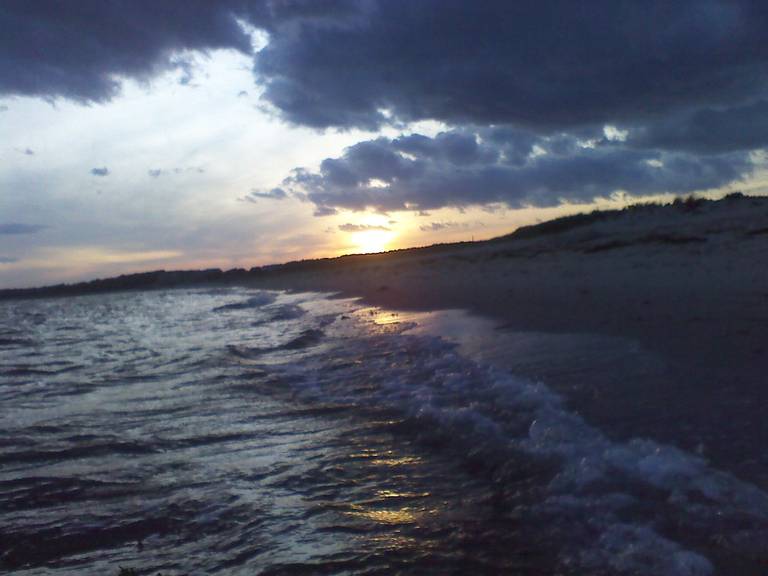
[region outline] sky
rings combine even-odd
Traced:
[[[765,193],[765,148],[768,143],[768,13],[763,3],[746,1],[539,1],[534,2],[431,0],[113,0],[4,0],[0,18],[0,288],[68,282],[145,270],[248,267],[292,260],[493,237],[560,214],[695,193],[719,195],[732,191]]]

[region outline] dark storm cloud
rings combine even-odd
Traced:
[[[478,129],[476,134],[461,130],[440,134],[433,138],[417,135],[392,139],[380,138],[350,146],[341,157],[323,160],[318,172],[296,169],[282,184],[296,196],[312,202],[319,208],[344,208],[354,210],[422,210],[499,203],[514,207],[556,205],[563,200],[588,201],[622,190],[638,195],[668,192],[683,193],[720,186],[744,177],[753,169],[746,153],[736,153],[702,156],[679,152],[639,150],[620,142],[606,139],[582,140],[563,134],[532,139],[528,132],[500,129]],[[524,159],[519,151],[523,149],[530,150]],[[454,144],[460,140],[465,143],[457,148]]]
[[[255,59],[255,70],[266,85],[265,96],[290,122],[317,127],[370,128],[425,119],[438,119],[456,127],[432,138],[417,135],[369,140],[348,148],[342,157],[324,159],[318,171],[296,170],[284,183],[296,196],[313,202],[322,213],[331,209],[420,210],[473,205],[552,206],[564,201],[590,201],[622,189],[634,195],[689,192],[723,186],[751,174],[753,167],[746,152],[768,142],[763,97],[768,91],[766,12],[751,2],[548,2],[530,3],[445,1],[440,3],[392,1],[362,3],[356,15],[346,14],[333,25],[307,20],[273,23],[271,40]],[[606,124],[628,131],[605,131]]]
[[[185,50],[205,51],[220,48],[232,48],[246,52],[250,50],[249,39],[232,16],[228,3],[193,1],[158,2],[147,0],[137,0],[130,2],[105,2],[98,0],[80,0],[76,2],[9,0],[4,2],[0,17],[0,91],[7,94],[38,96],[49,98],[62,97],[84,102],[103,102],[115,96],[120,90],[119,77],[147,79],[159,72],[174,68],[184,69],[184,61],[178,58],[179,52]]]
[[[90,173],[95,176],[101,177],[105,177],[109,175],[111,173],[110,172],[107,167],[99,167],[91,169]]]
[[[11,235],[34,234],[41,231],[46,228],[46,226],[20,223],[0,223],[0,235]]]
[[[171,68],[189,69],[183,51],[205,52],[224,47],[251,54],[250,40],[237,19],[267,31],[271,40],[255,57],[255,73],[266,85],[265,97],[290,121],[311,126],[376,127],[385,122],[436,119],[453,124],[512,124],[548,131],[595,124],[631,122],[710,107],[740,105],[745,113],[765,94],[768,78],[767,12],[761,2],[700,0],[642,2],[598,0],[585,3],[562,0],[531,2],[437,0],[414,2],[410,0],[263,0],[102,2],[89,0],[63,4],[55,1],[8,0],[0,13],[0,92],[94,102],[109,100],[119,91],[119,78],[145,79]]]
[[[267,80],[266,96],[289,120],[305,125],[375,127],[388,121],[388,115],[404,121],[432,118],[452,123],[512,123],[544,130],[635,119],[645,119],[702,106],[752,101],[766,90],[768,45],[765,41],[767,12],[760,3],[703,1],[655,2],[598,1],[490,2],[390,0],[363,4],[359,17],[342,19],[334,26],[307,20],[275,23],[271,41],[256,58],[256,72]]]
[[[111,2],[100,0],[79,0],[75,2],[63,2],[59,0],[5,0],[0,13],[0,93],[53,99],[61,97],[86,103],[107,101],[119,94],[121,77],[145,80],[173,68],[181,72],[180,84],[190,84],[192,68],[184,53],[231,49],[247,54],[252,52],[251,39],[237,20],[271,31],[287,20],[314,23],[332,21],[358,9],[354,0],[219,0],[215,2],[204,0],[139,0]]]
[[[768,100],[761,100],[751,104],[718,109],[705,108],[670,119],[665,122],[652,123],[630,131],[630,142],[635,146],[696,151],[700,153],[717,153],[732,150],[747,150],[765,147],[768,143]]]
[[[339,225],[338,229],[345,232],[353,232],[376,231],[391,231],[391,229],[387,227],[378,225],[368,225],[362,224],[344,223],[346,224]]]

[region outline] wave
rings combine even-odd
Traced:
[[[0,337],[0,347],[27,347],[32,346],[35,344],[32,340],[24,338],[4,338]]]
[[[306,315],[306,310],[299,306],[294,304],[281,304],[271,307],[267,310],[271,315],[267,318],[254,322],[252,326],[256,327],[278,322],[289,321],[298,319]]]
[[[18,365],[2,371],[0,371],[0,376],[45,376],[56,375],[78,370],[84,367],[81,365],[65,365],[64,367],[56,369],[45,369],[28,365]],[[48,365],[44,363],[42,366]]]
[[[244,301],[224,305],[216,307],[212,310],[215,312],[233,311],[254,308],[259,308],[271,304],[276,300],[277,296],[275,293],[263,292],[251,297]]]
[[[517,503],[532,518],[536,518],[551,531],[563,534],[562,565],[593,571],[599,566],[617,574],[653,573],[658,575],[697,576],[713,574],[714,566],[704,553],[712,550],[712,530],[719,532],[715,554],[766,555],[756,542],[768,540],[768,495],[752,485],[713,468],[701,457],[642,438],[616,443],[568,409],[562,398],[545,386],[460,357],[454,346],[434,337],[386,334],[346,340],[330,354],[317,359],[314,367],[283,365],[282,370],[299,378],[287,378],[307,402],[352,404],[364,412],[401,414],[400,431],[416,437],[425,446],[446,450],[467,461],[479,462],[484,474],[491,474],[505,498],[519,489],[521,456],[528,460],[530,469],[554,463],[537,504]]]
[[[60,449],[28,450],[0,453],[0,463],[7,464],[50,462],[55,462],[105,456],[110,456],[115,454],[126,455],[147,455],[157,453],[160,447],[138,442],[115,440],[87,445],[78,445]]]
[[[286,350],[298,350],[313,346],[320,342],[324,335],[323,331],[319,329],[308,329],[303,331],[300,335],[279,347],[279,349]]]
[[[264,354],[282,351],[295,351],[305,349],[317,345],[322,339],[325,334],[321,329],[310,328],[303,331],[297,336],[285,343],[276,346],[268,347],[249,347],[238,345],[228,345],[227,348],[231,354],[237,357],[245,359],[253,359]]]

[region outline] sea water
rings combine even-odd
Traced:
[[[708,464],[701,456],[641,438],[618,441],[577,414],[562,397],[536,379],[520,376],[497,358],[525,354],[526,346],[507,346],[489,323],[461,313],[406,314],[366,307],[355,300],[237,288],[118,293],[0,303],[0,570],[22,575],[64,574],[109,575],[131,567],[141,574],[651,574],[656,575],[761,574],[768,565],[768,494]]]

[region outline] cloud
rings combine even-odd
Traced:
[[[690,151],[704,154],[719,153],[735,150],[750,150],[768,146],[768,100],[761,100],[747,105],[718,108],[707,107],[673,117],[662,122],[652,122],[631,130],[630,144],[640,147]]]
[[[170,174],[196,173],[200,174],[205,173],[205,169],[203,167],[195,166],[188,167],[178,167],[171,169],[160,169],[162,168],[149,169],[147,172],[148,175],[153,178],[158,178],[165,175]]]
[[[7,264],[14,263],[19,261],[19,259],[14,257],[8,257],[0,256],[0,264]]]
[[[454,0],[415,3],[408,0],[382,0],[360,4],[356,15],[339,15],[332,26],[321,20],[300,19],[301,33],[296,33],[297,19],[272,22],[270,42],[259,52],[254,69],[267,82],[265,97],[292,122],[319,127],[336,126],[374,128],[395,119],[403,121],[435,119],[454,124],[514,124],[542,131],[631,120],[641,120],[700,107],[749,102],[765,92],[768,79],[763,73],[768,52],[764,40],[767,16],[758,3],[687,0],[673,3],[658,1],[639,4],[606,0],[583,4],[566,0],[546,3],[511,3],[500,0],[473,3]]]
[[[107,3],[96,0],[81,0],[76,5],[62,6],[54,2],[28,2],[24,0],[10,0],[4,3],[0,18],[0,28],[4,31],[0,40],[3,57],[0,67],[0,93],[51,98],[62,97],[82,102],[105,102],[120,92],[120,78],[131,78],[144,81],[161,72],[173,69],[185,70],[185,59],[179,56],[187,51],[204,52],[225,47],[247,53],[251,50],[250,40],[235,19],[235,2],[183,2],[179,0],[159,3],[142,0],[126,3]]]
[[[56,3],[9,0],[0,14],[3,60],[0,66],[0,93],[70,99],[82,102],[105,102],[120,93],[120,78],[146,79],[176,68],[188,80],[191,55],[225,48],[252,55],[251,39],[239,21],[269,33],[269,42],[254,55],[254,75],[264,86],[264,98],[289,121],[307,126],[376,128],[384,124],[433,119],[456,125],[512,124],[542,133],[605,124],[639,124],[710,108],[743,107],[746,111],[766,94],[768,79],[764,73],[768,52],[764,38],[768,16],[759,3],[748,0],[682,0],[672,3],[660,0],[638,3],[598,0],[585,5],[564,0],[547,3],[471,2],[451,0],[417,3],[407,0],[343,0],[262,2],[242,0],[191,3],[179,1],[114,3],[86,0],[62,10]]]
[[[41,97],[47,99],[64,98],[83,103],[103,103],[119,95],[123,78],[144,82],[159,74],[172,70],[181,71],[179,83],[186,85],[192,81],[193,55],[221,49],[235,50],[250,55],[253,51],[250,35],[241,22],[275,33],[281,23],[302,21],[315,22],[331,22],[346,13],[357,11],[355,0],[325,0],[314,2],[299,0],[268,2],[256,0],[219,0],[215,2],[188,2],[183,0],[115,2],[96,0],[79,0],[76,5],[61,6],[55,2],[29,2],[25,0],[6,0],[0,13],[0,47],[3,57],[0,67],[0,94]]]
[[[21,154],[29,156],[34,156],[35,154],[34,150],[31,150],[33,149],[26,147],[28,148],[15,148],[14,150],[20,153]]]
[[[10,108],[6,105],[0,105],[0,113],[5,112],[7,112],[9,109]]]
[[[194,67],[191,61],[183,58],[175,58],[171,60],[172,67],[177,68],[181,73],[181,74],[177,81],[179,85],[186,86],[197,87],[193,84],[194,76]]]
[[[630,3],[605,0],[583,4],[565,1],[511,4],[500,0],[475,3],[454,1],[413,3],[406,0],[371,0],[333,18],[335,25],[301,16],[273,20],[269,26],[270,42],[257,54],[254,70],[265,85],[264,96],[287,120],[304,126],[371,129],[423,120],[438,120],[454,127],[507,127],[528,132],[529,141],[519,138],[504,152],[510,164],[526,164],[535,137],[548,136],[551,150],[556,149],[555,135],[565,135],[559,145],[569,146],[589,132],[602,133],[596,139],[613,139],[617,134],[602,134],[606,125],[626,132],[631,148],[656,154],[661,151],[691,153],[678,161],[698,164],[693,173],[702,171],[707,162],[694,156],[747,151],[768,146],[768,77],[764,73],[768,55],[763,31],[768,27],[768,13],[749,0],[724,2],[720,0]],[[478,148],[457,136],[453,150],[444,143],[438,149],[455,166],[467,161]],[[427,158],[434,143],[419,137],[411,138],[412,153]],[[337,184],[345,177],[344,166],[322,168]],[[575,168],[585,167],[585,155],[572,149],[579,157]]]
[[[466,224],[462,224],[457,222],[451,221],[444,222],[433,222],[428,225],[422,225],[418,228],[424,232],[428,232],[441,231],[447,229],[466,227]]]
[[[313,214],[314,216],[319,217],[329,216],[338,214],[338,211],[334,208],[329,206],[325,206],[319,205],[321,206],[317,206]]]
[[[346,224],[339,225],[338,229],[345,232],[354,232],[377,231],[391,231],[391,229],[387,227],[379,225],[368,225],[362,224],[344,223]]]
[[[269,200],[285,200],[288,196],[287,192],[280,187],[265,191],[261,191],[253,188],[248,194],[239,200],[256,203],[260,200],[268,199]]]
[[[109,175],[110,171],[105,167],[99,167],[91,169],[90,173],[95,176],[101,177],[105,177]]]
[[[12,235],[35,234],[47,228],[47,226],[30,224],[16,223],[5,223],[0,225],[0,235]]]
[[[316,216],[335,214],[339,209],[424,210],[472,205],[551,206],[564,201],[586,201],[621,190],[637,195],[665,192],[683,193],[730,184],[753,173],[748,152],[768,146],[768,45],[765,41],[768,14],[757,1],[747,0],[651,0],[641,3],[596,0],[587,4],[565,0],[551,2],[364,0],[227,0],[189,3],[180,1],[112,3],[84,0],[64,9],[54,3],[7,0],[0,15],[0,50],[0,94],[69,99],[83,104],[103,103],[117,96],[124,78],[144,82],[171,69],[181,74],[181,83],[189,83],[195,57],[224,48],[253,57],[253,73],[262,101],[287,122],[308,127],[350,129],[408,128],[415,121],[437,120],[449,128],[433,138],[417,134],[361,141],[337,157],[326,158],[317,170],[295,170],[277,189],[251,192],[243,200],[281,199],[290,195],[314,203]],[[255,50],[248,29],[262,30],[267,42]],[[93,168],[93,175],[107,176],[107,168]]]
[[[722,186],[746,177],[754,168],[746,152],[699,156],[690,153],[638,149],[625,142],[602,137],[581,139],[567,134],[535,136],[529,132],[505,128],[457,129],[430,137],[415,135],[364,141],[347,148],[341,157],[324,159],[318,171],[295,168],[283,182],[283,187],[294,195],[314,203],[322,213],[328,208],[356,210],[373,209],[382,212],[401,210],[422,211],[447,207],[461,208],[472,205],[501,204],[512,207],[556,205],[563,201],[589,201],[621,190],[633,195],[644,195],[668,192],[683,193]]]
[[[191,166],[187,167],[177,167],[173,169],[174,174],[179,174],[187,172],[192,172],[201,174],[205,172],[205,168],[198,166]]]

